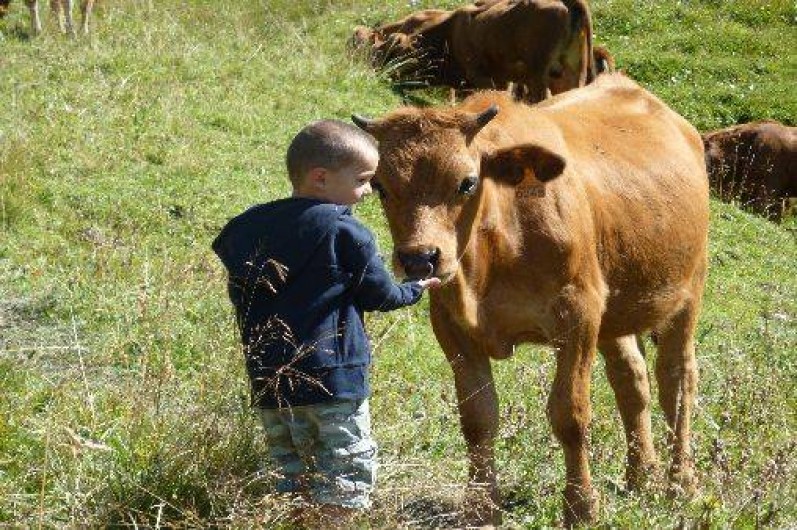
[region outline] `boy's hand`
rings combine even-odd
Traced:
[[[435,276],[430,278],[417,281],[423,289],[436,288],[441,285],[441,280]]]

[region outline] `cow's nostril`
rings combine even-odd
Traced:
[[[423,248],[410,251],[401,251],[397,252],[398,259],[408,276],[413,277],[427,277],[432,274],[439,260],[440,254],[439,248]]]
[[[397,254],[400,262],[402,266],[406,268],[412,261],[412,254],[411,254],[404,252],[398,252]]]
[[[433,265],[436,265],[439,260],[440,255],[440,251],[439,248],[435,248],[428,251],[428,255],[426,258],[429,263]]]

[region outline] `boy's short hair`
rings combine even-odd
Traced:
[[[372,136],[352,124],[337,120],[319,120],[311,123],[302,129],[293,139],[287,150],[286,161],[289,177],[294,188],[298,187],[302,182],[307,172],[316,167],[320,167],[336,171],[358,159],[363,150],[369,148],[376,148],[376,141]]]

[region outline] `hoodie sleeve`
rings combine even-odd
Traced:
[[[424,290],[418,282],[410,282],[401,284],[394,282],[377,251],[375,241],[368,230],[352,219],[353,222],[348,221],[342,222],[337,234],[335,246],[340,265],[353,277],[353,293],[356,307],[363,311],[389,311],[417,303],[421,298]]]

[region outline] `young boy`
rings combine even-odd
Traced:
[[[255,406],[259,408],[273,462],[280,476],[276,484],[279,492],[306,493],[328,518],[346,517],[353,511],[367,509],[374,482],[376,445],[371,436],[368,404],[371,352],[363,321],[363,311],[388,311],[419,302],[425,288],[440,285],[437,278],[401,284],[394,283],[379,257],[372,233],[352,216],[351,206],[371,192],[370,182],[379,159],[374,139],[356,127],[334,119],[313,122],[295,136],[285,157],[293,191],[291,197],[255,206],[228,222],[212,246],[229,272],[228,292],[236,311]]]

